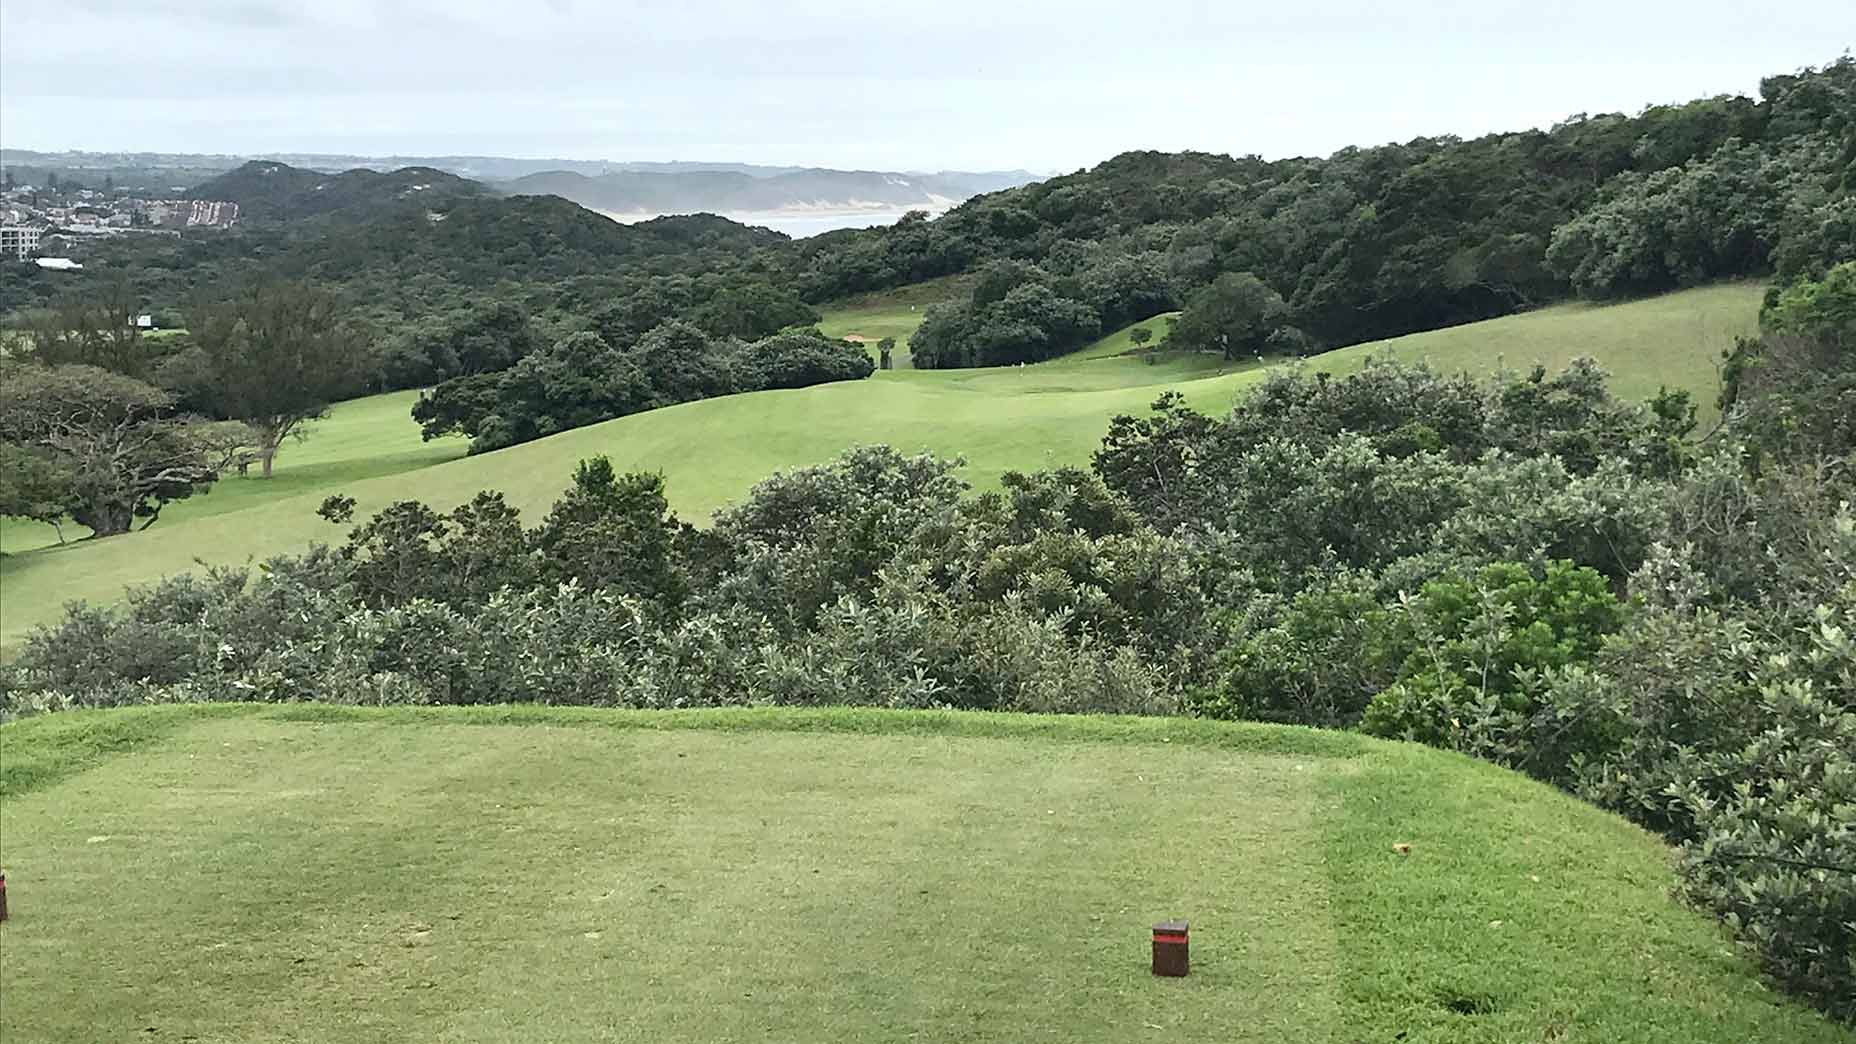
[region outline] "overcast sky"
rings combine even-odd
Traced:
[[[1856,43],[1856,15],[1849,0],[1635,2],[1631,0],[1175,2],[1171,0],[931,0],[916,4],[839,0],[557,0],[532,5],[491,0],[0,0],[0,144],[20,148],[248,153],[278,151],[740,161],[886,169],[1077,169],[1129,148],[1198,149],[1279,157],[1441,133],[1467,134],[1547,125],[1575,111],[1634,111],[1649,103],[1756,90],[1760,76],[1828,62]]]

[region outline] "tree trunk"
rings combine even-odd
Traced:
[[[268,479],[272,476],[273,462],[277,447],[273,445],[264,448],[261,452],[261,474],[263,478]]]
[[[71,514],[74,520],[91,529],[95,537],[104,537],[129,532],[133,521],[133,512],[130,506],[99,501]]]

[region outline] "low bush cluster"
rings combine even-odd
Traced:
[[[426,439],[448,434],[467,435],[472,453],[498,449],[575,428],[663,406],[738,392],[797,387],[869,377],[876,367],[863,348],[807,330],[784,331],[752,342],[714,338],[695,325],[671,320],[629,340],[614,340],[614,334],[583,330],[523,356],[504,369],[471,373],[449,379],[421,396],[412,411]]]

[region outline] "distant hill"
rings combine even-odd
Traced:
[[[924,208],[941,211],[975,195],[1029,183],[1037,179],[1024,171],[989,173],[944,172],[924,174],[806,168],[770,173],[733,168],[658,164],[645,169],[618,170],[593,176],[570,170],[546,171],[494,184],[507,193],[556,195],[596,210],[619,214],[812,210],[839,210]]]
[[[708,215],[669,216],[633,225],[618,224],[566,200],[545,196],[509,198],[481,195],[429,210],[403,207],[374,221],[352,224],[291,244],[284,260],[326,280],[352,280],[364,285],[384,285],[415,271],[430,280],[449,279],[462,295],[506,281],[549,281],[625,273],[639,275],[722,271],[732,259],[787,243],[784,235]]]
[[[335,174],[303,169],[275,161],[255,160],[195,186],[186,194],[193,199],[235,201],[244,219],[248,221],[294,221],[331,215],[345,221],[370,221],[416,200],[424,207],[489,194],[482,184],[431,167],[408,167],[385,173],[368,169],[354,169]]]
[[[17,179],[30,185],[42,180],[46,171],[91,187],[100,187],[106,177],[119,187],[156,191],[195,186],[258,161],[325,175],[364,170],[386,173],[421,167],[484,183],[509,182],[540,174],[574,173],[595,179],[614,174],[688,175],[722,172],[762,180],[792,175],[887,176],[922,183],[930,193],[956,200],[1037,181],[1039,176],[1023,170],[982,172],[852,172],[801,166],[699,161],[622,161],[468,155],[372,157],[346,154],[270,153],[243,155],[141,152],[49,151],[0,148],[0,167],[15,170]],[[886,205],[907,205],[918,200],[902,199]]]

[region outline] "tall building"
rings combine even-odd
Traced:
[[[39,250],[41,235],[41,229],[35,227],[19,226],[0,226],[0,255],[9,255],[18,260],[24,260]]]
[[[236,202],[193,200],[185,224],[190,227],[202,226],[229,227],[236,222],[238,215],[238,206]]]

